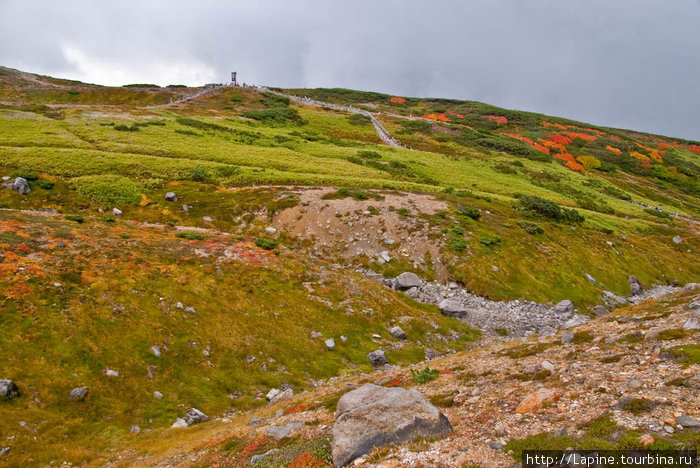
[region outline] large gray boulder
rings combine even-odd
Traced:
[[[21,396],[18,388],[14,381],[9,379],[0,379],[0,398],[11,399]]]
[[[338,401],[335,414],[336,420],[333,429],[332,454],[334,467],[343,467],[359,457],[370,452],[373,448],[406,442],[419,437],[434,439],[446,436],[452,429],[448,419],[419,392],[414,389],[408,390],[401,388],[387,388],[368,383],[357,389],[347,393]]]
[[[27,194],[31,191],[27,180],[21,177],[17,177],[12,184],[12,190],[17,192],[21,195]]]
[[[395,279],[395,289],[401,290],[405,290],[409,289],[413,287],[420,287],[421,281],[419,277],[414,273],[409,272],[405,272],[398,275]]]
[[[174,192],[167,192],[165,196],[166,201],[173,202],[178,201],[178,198]]]
[[[89,391],[88,387],[78,387],[73,389],[70,393],[70,400],[75,401],[83,401],[87,396],[89,392]]]
[[[630,285],[630,294],[631,296],[635,296],[640,294],[643,292],[643,288],[641,284],[635,276],[631,275],[628,277],[628,281]]]
[[[387,364],[387,360],[382,350],[375,350],[377,351],[370,352],[367,356],[368,359],[372,365],[372,366],[377,367],[383,366]]]
[[[459,318],[466,317],[468,312],[465,306],[455,299],[443,299],[438,305],[440,310],[443,315]]]
[[[191,425],[206,421],[210,419],[206,414],[195,408],[189,408],[186,412],[185,420],[188,425]]]
[[[567,316],[573,315],[574,311],[574,306],[571,300],[562,300],[557,304],[553,307],[553,311],[557,314]]]
[[[399,326],[394,326],[396,327],[392,327],[389,331],[392,336],[397,339],[406,340],[407,336],[404,330]]]

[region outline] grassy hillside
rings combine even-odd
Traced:
[[[60,460],[100,464],[109,448],[126,444],[131,425],[160,431],[192,405],[212,415],[262,406],[267,389],[287,383],[297,391],[310,388],[320,379],[370,370],[366,354],[382,346],[391,364],[422,362],[427,348],[437,353],[466,350],[479,335],[466,325],[366,279],[351,267],[369,267],[390,277],[408,269],[426,278],[460,281],[476,294],[498,300],[523,299],[547,303],[570,298],[583,313],[600,302],[604,290],[626,296],[628,275],[635,274],[645,286],[699,280],[698,143],[607,128],[463,101],[404,98],[346,90],[291,90],[287,93],[369,109],[397,140],[417,150],[384,146],[368,117],[323,107],[300,105],[288,98],[252,89],[220,88],[191,100],[167,104],[202,91],[190,88],[102,87],[0,69],[0,177],[28,179],[31,192],[25,196],[0,187],[0,348],[6,350],[0,378],[12,378],[19,383],[22,398],[0,402],[2,439],[14,436],[9,460],[16,464],[41,466]],[[300,217],[311,215],[299,196],[302,185],[334,187],[318,201],[347,199],[348,210],[327,214],[391,253],[392,261],[383,264],[367,253],[351,253],[348,238],[329,234],[325,239],[265,231],[287,209],[300,208]],[[426,235],[439,254],[416,259],[407,236],[385,245],[380,232],[362,233],[360,217],[377,217],[382,227],[395,218],[409,234]],[[70,389],[85,385],[91,389],[86,402],[69,401]],[[405,341],[390,338],[386,327],[400,323],[410,338]],[[421,210],[419,194],[427,194],[445,209]],[[310,339],[313,330],[335,339],[336,350],[327,351],[322,339]],[[392,196],[405,198],[404,205],[375,207]],[[177,192],[178,202],[165,201],[165,192]],[[107,368],[119,371],[118,378],[105,375]]]

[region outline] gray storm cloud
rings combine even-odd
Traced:
[[[29,71],[112,85],[140,82],[199,84],[226,81],[233,70],[246,82],[291,87],[346,87],[413,96],[448,97],[481,101],[500,106],[568,117],[592,123],[634,129],[700,140],[700,3],[696,0],[461,0],[357,0],[353,1],[321,0],[189,1],[169,0],[97,2],[84,0],[52,1],[0,0],[0,64]]]

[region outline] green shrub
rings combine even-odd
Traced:
[[[573,209],[563,208],[551,201],[540,197],[520,194],[515,196],[518,198],[522,211],[529,215],[542,217],[550,220],[571,223],[581,223],[586,220],[579,212]]]
[[[84,218],[82,215],[74,214],[66,214],[65,217],[65,219],[79,223],[83,223],[84,222]]]
[[[141,187],[136,183],[125,177],[114,175],[92,175],[76,178],[70,181],[70,185],[83,195],[107,205],[114,206],[122,204],[137,204],[141,199]]]
[[[209,175],[206,169],[204,168],[199,167],[195,167],[189,171],[189,175],[188,177],[190,180],[202,182],[207,180],[209,176]]]
[[[261,93],[261,100],[264,105],[269,108],[284,107],[289,106],[290,102],[290,98],[267,92],[263,92],[265,93]]]
[[[473,219],[473,220],[477,220],[481,217],[481,213],[478,208],[473,207],[469,206],[463,206],[458,209],[457,214],[461,216],[464,216]]]
[[[273,250],[278,246],[278,242],[275,241],[270,239],[262,238],[255,238],[254,242],[256,246],[264,250]]]
[[[50,190],[54,187],[55,183],[53,181],[41,180],[36,182],[36,185],[40,188],[46,190]]]
[[[494,235],[492,236],[484,236],[480,238],[480,243],[486,246],[492,246],[498,244],[500,244],[502,240],[500,236],[498,235]]]
[[[178,238],[186,239],[191,240],[203,240],[207,237],[203,234],[198,232],[179,232],[174,235]]]
[[[124,124],[119,124],[114,126],[113,128],[118,131],[125,131],[134,132],[139,130],[139,125],[138,125],[134,123],[130,126],[128,126]]]
[[[12,172],[11,176],[15,178],[18,177],[24,178],[28,181],[33,181],[38,179],[38,173],[34,170],[26,166],[23,166]]]
[[[269,125],[281,125],[289,123],[301,125],[306,123],[299,114],[296,109],[285,107],[277,107],[273,108],[256,110],[251,110],[243,113],[244,118],[245,117],[263,122]]]
[[[434,380],[438,378],[439,374],[439,370],[427,367],[422,370],[419,373],[412,369],[411,371],[412,379],[419,384],[423,384]]]
[[[382,158],[381,154],[378,153],[374,151],[362,150],[357,153],[357,156],[366,159],[380,159]]]
[[[448,246],[453,250],[459,252],[463,251],[469,246],[464,238],[458,237],[454,236],[456,237],[451,237],[448,241]]]
[[[336,191],[325,194],[320,198],[327,200],[330,199],[341,199],[351,197],[356,200],[360,201],[369,199],[370,195],[362,189],[356,188],[342,188]]]
[[[509,333],[507,329],[505,328],[496,328],[494,331],[500,336],[506,337],[509,336]]]
[[[348,120],[351,124],[356,125],[367,125],[372,123],[371,118],[363,114],[352,114],[352,115],[348,117]]]
[[[530,222],[520,221],[516,224],[523,229],[528,233],[534,235],[539,234],[543,234],[545,230],[536,224]]]

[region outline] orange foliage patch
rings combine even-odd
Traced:
[[[407,101],[404,98],[400,97],[391,97],[390,100],[390,102],[399,104],[403,104]]]
[[[21,300],[27,297],[31,294],[32,290],[23,282],[18,282],[13,284],[5,291],[4,296],[9,299]]]
[[[634,143],[639,147],[645,149],[649,153],[649,157],[655,161],[662,164],[663,160],[662,156],[659,151],[659,150],[643,145],[639,143]]]
[[[608,145],[605,148],[617,155],[621,155],[622,153],[623,152],[619,149],[615,147]]]
[[[669,149],[671,148],[669,144],[665,143],[659,143],[658,146],[661,149],[665,149],[663,150]]]
[[[506,117],[493,115],[484,115],[483,118],[491,121],[496,123],[500,125],[509,123]]]
[[[450,119],[443,113],[437,114],[434,113],[430,114],[422,115],[421,118],[439,121],[446,122],[450,122]]]
[[[575,158],[569,153],[560,153],[553,156],[558,159],[560,159],[566,162],[565,166],[571,170],[578,172],[586,172],[583,166],[575,160]]]
[[[700,145],[690,145],[689,148],[690,151],[696,154],[700,154]]]
[[[561,130],[565,130],[568,128],[567,127],[561,124],[556,123],[552,123],[545,121],[543,121],[542,124],[544,127],[549,128],[557,128]]]
[[[544,146],[548,148],[551,148],[559,150],[559,152],[566,152],[566,148],[564,145],[548,140],[540,138],[538,138],[538,142]]]
[[[595,141],[596,137],[595,136],[583,133],[568,131],[570,132],[562,132],[562,134],[567,136],[573,140],[574,139],[580,139],[586,141]]]
[[[547,154],[550,154],[550,150],[546,146],[536,143],[530,138],[515,134],[504,133],[504,135],[524,142],[528,144],[532,148]]]
[[[316,458],[314,456],[311,452],[302,452],[298,457],[293,460],[289,466],[289,468],[319,468],[327,466],[323,461]]]
[[[547,138],[552,141],[561,145],[565,145],[573,143],[572,142],[572,140],[568,137],[563,135],[557,134],[549,134],[551,135],[547,135]]]
[[[650,162],[650,158],[643,154],[635,151],[634,151],[630,153],[630,156],[638,160],[645,162]]]
[[[305,404],[299,404],[297,405],[291,406],[285,409],[283,412],[284,415],[293,414],[300,412],[302,412],[308,409],[309,405]]]

